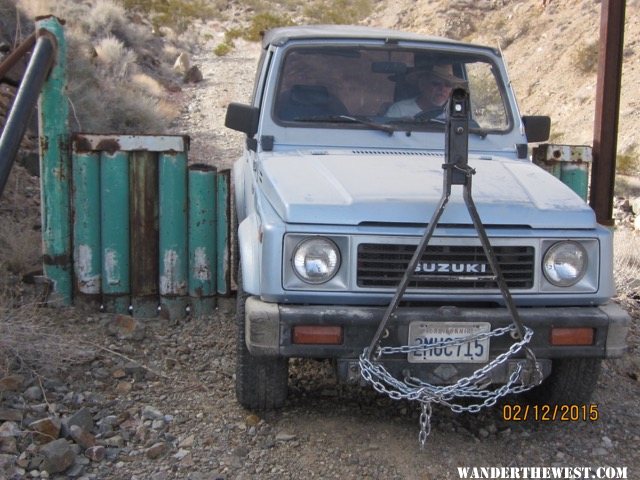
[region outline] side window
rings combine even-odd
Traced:
[[[467,63],[466,68],[472,108],[472,117],[478,124],[480,128],[492,130],[502,130],[508,128],[508,119],[503,98],[490,64],[483,62]]]

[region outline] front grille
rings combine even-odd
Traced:
[[[409,284],[409,289],[498,289],[496,281],[491,278],[492,272],[481,246],[428,246],[419,263],[420,271],[415,274]],[[416,245],[366,244],[359,244],[358,249],[357,287],[395,288],[399,283],[416,249]],[[535,248],[528,246],[497,246],[493,248],[508,288],[513,289],[528,289],[533,287]]]

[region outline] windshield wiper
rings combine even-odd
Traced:
[[[372,121],[365,117],[358,117],[346,115],[327,115],[323,116],[296,117],[293,121],[312,122],[348,123],[358,123],[372,128],[378,130],[383,131],[391,135],[397,130],[390,125],[378,123]]]

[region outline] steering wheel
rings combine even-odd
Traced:
[[[424,110],[416,114],[413,118],[418,121],[424,122],[432,119],[437,117],[443,113],[443,108],[433,108],[431,109]]]

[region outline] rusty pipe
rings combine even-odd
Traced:
[[[14,50],[0,63],[0,79],[3,79],[5,76],[11,69],[27,52],[31,50],[36,41],[36,33],[34,32],[28,37]]]
[[[40,91],[53,64],[56,50],[55,39],[47,34],[43,34],[37,39],[33,53],[24,75],[0,138],[0,196],[1,196],[9,176],[14,161],[31,116],[38,99]]]

